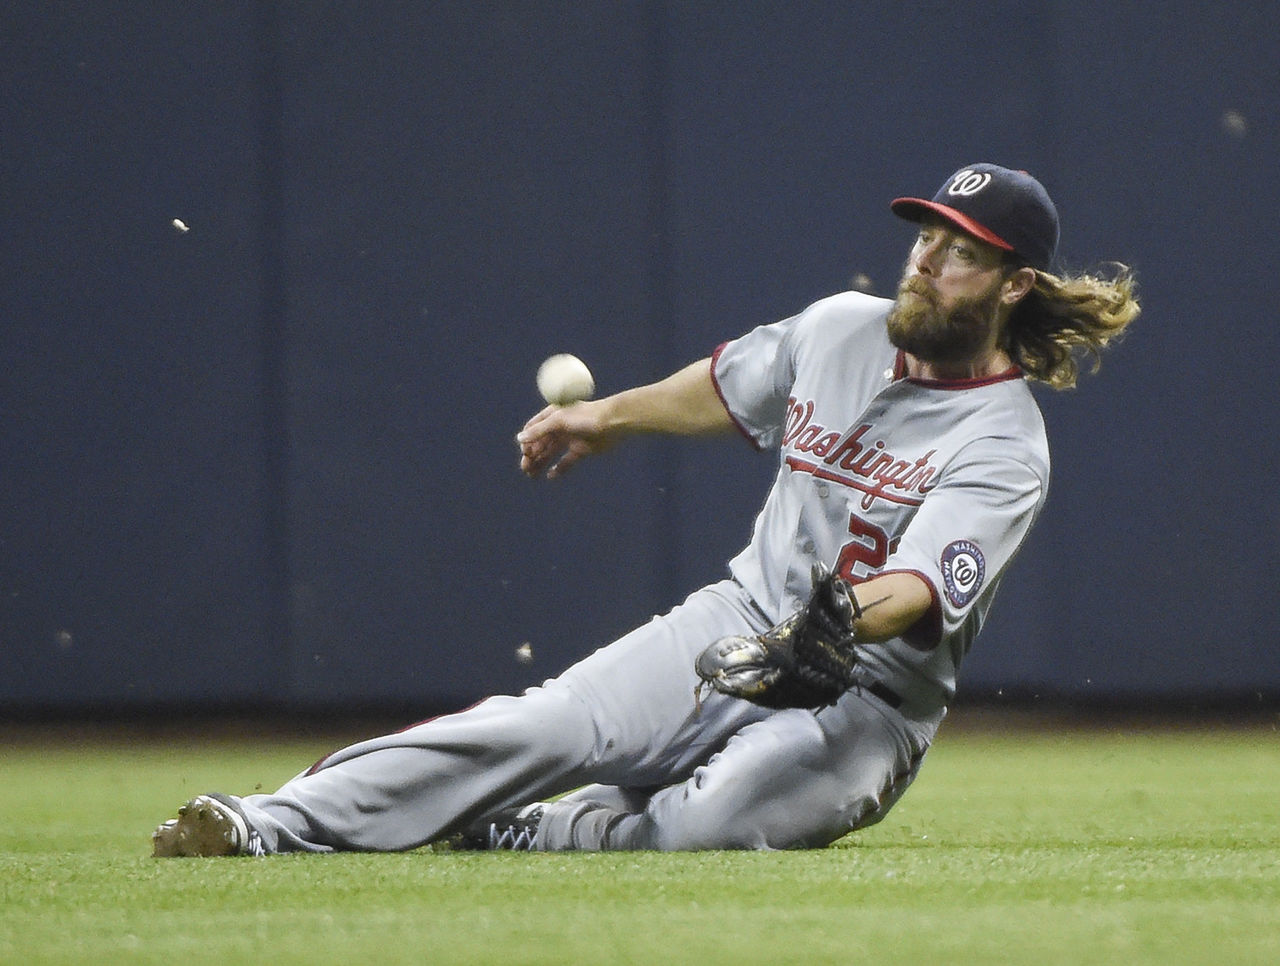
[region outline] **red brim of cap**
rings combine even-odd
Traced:
[[[1013,251],[1014,247],[999,236],[968,216],[957,210],[942,204],[924,199],[906,197],[893,200],[890,205],[892,211],[898,216],[911,221],[919,222],[926,212],[931,212],[969,234],[1002,250]]]

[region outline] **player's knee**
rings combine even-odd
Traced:
[[[824,847],[849,832],[854,817],[869,808],[864,802],[827,803],[808,796],[800,802],[788,787],[770,787],[770,782],[720,781],[718,775],[702,773],[696,775],[686,784],[677,806],[659,820],[656,836],[663,850],[782,850]]]

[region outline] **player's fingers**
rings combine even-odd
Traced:
[[[593,451],[590,446],[580,441],[576,441],[567,446],[560,456],[547,471],[547,479],[554,479],[562,476],[566,473],[584,457],[590,455]]]
[[[530,477],[536,477],[541,474],[554,454],[552,450],[541,445],[522,444],[522,449],[520,463],[520,470]]]
[[[560,457],[546,472],[546,478],[549,480],[556,479],[566,474],[581,457],[581,454],[570,448],[563,453]]]
[[[535,458],[549,448],[545,437],[529,437],[519,436],[517,441],[522,457],[530,457]]]
[[[530,476],[536,477],[545,471],[548,479],[562,475],[584,456],[589,455],[602,446],[602,436],[593,415],[592,403],[585,402],[570,406],[548,406],[529,420],[515,438],[521,449],[521,470]]]
[[[531,477],[539,475],[549,460],[563,443],[560,439],[561,435],[554,421],[550,418],[553,412],[553,407],[549,407],[533,417],[515,437],[521,452],[520,466],[522,471]]]
[[[553,478],[557,475],[557,466],[564,461],[567,454],[572,453],[563,469],[575,463],[580,455],[576,450],[581,444],[566,440],[562,434],[553,434],[529,443],[522,444],[521,469],[526,475],[535,478],[545,472],[548,479]]]
[[[523,443],[526,439],[531,440],[547,432],[550,427],[548,423],[551,416],[556,412],[558,407],[547,406],[529,419],[517,435],[517,441]]]
[[[545,474],[547,479],[553,479],[557,474],[557,466],[559,461],[553,462],[553,454],[539,454],[531,456],[527,455],[522,457],[520,464],[521,471],[527,476],[535,479]]]

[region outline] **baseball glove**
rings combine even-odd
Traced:
[[[808,602],[798,612],[762,634],[751,637],[731,636],[718,640],[703,651],[694,666],[703,686],[771,708],[819,708],[832,704],[855,683],[854,623],[862,613],[849,583],[817,563],[812,570],[813,587]]]

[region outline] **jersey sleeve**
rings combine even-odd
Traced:
[[[953,460],[906,529],[881,572],[907,571],[924,578],[933,592],[933,609],[906,635],[914,646],[932,649],[943,640],[958,634],[961,654],[980,627],[1002,574],[1027,536],[1045,501],[1048,482],[1048,464],[1012,448],[1009,440],[983,439],[968,445]]]
[[[712,378],[720,398],[741,432],[760,450],[776,446],[780,441],[786,409],[795,375],[793,348],[794,334],[801,316],[794,316],[783,321],[759,326],[737,339],[724,343],[714,353],[712,361]]]

